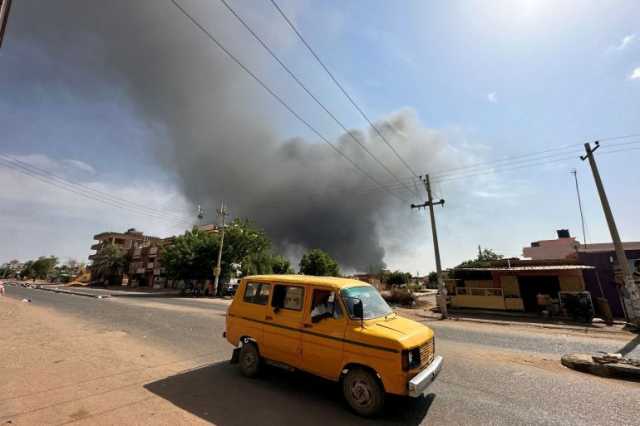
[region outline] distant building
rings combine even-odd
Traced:
[[[165,269],[162,265],[160,255],[163,248],[174,243],[176,236],[161,238],[146,235],[132,228],[123,233],[113,232],[104,232],[93,236],[98,242],[92,245],[91,249],[97,251],[88,258],[93,261],[107,245],[111,244],[115,245],[128,254],[131,261],[123,279],[123,283],[133,287],[159,287],[174,286],[175,283],[168,281],[165,273]],[[196,227],[199,231],[214,234],[219,232],[219,227],[213,224],[197,225]]]
[[[351,278],[368,283],[375,287],[376,289],[381,290],[385,290],[386,286],[380,279],[378,275],[374,274],[356,274],[349,277]]]
[[[541,240],[532,242],[530,247],[523,248],[523,256],[530,259],[535,260],[565,259],[576,253],[576,251],[580,246],[580,244],[575,237],[571,237],[568,230],[558,230],[557,233],[558,238],[551,240]]]
[[[128,272],[128,285],[134,287],[166,287],[165,269],[161,264],[160,255],[162,247],[166,244],[172,242],[173,238],[171,241],[162,240],[154,241],[142,246],[130,249],[129,253],[131,260]]]
[[[580,265],[574,260],[552,260],[544,261],[509,259],[490,262],[491,266],[485,267],[455,268],[449,271],[450,279],[446,280],[452,308],[469,308],[529,312],[534,313],[539,311],[537,300],[539,294],[548,296],[554,300],[558,300],[560,292],[571,293],[586,291],[584,272],[594,269],[590,266]]]
[[[14,259],[2,265],[2,269],[5,269],[5,278],[15,278],[19,277],[21,273],[24,268],[24,263]]]
[[[96,253],[90,255],[88,260],[94,260],[107,245],[115,245],[125,252],[131,249],[150,244],[151,242],[160,241],[160,238],[151,236],[146,236],[141,232],[133,228],[129,228],[125,233],[113,232],[104,232],[94,235],[93,239],[99,241],[92,245],[91,249],[96,251]]]
[[[558,230],[558,239],[536,241],[532,243],[530,247],[523,248],[523,255],[533,260],[567,260],[574,261],[578,264],[592,267],[593,268],[584,272],[585,289],[595,297],[602,297],[606,298],[614,317],[625,317],[622,299],[622,281],[620,277],[613,243],[598,243],[582,244],[569,235],[569,230]],[[637,281],[640,282],[640,242],[624,242],[623,246],[627,259]]]

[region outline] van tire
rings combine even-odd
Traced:
[[[370,371],[360,368],[355,368],[350,370],[342,380],[343,395],[351,408],[358,414],[365,417],[371,417],[380,413],[384,405],[384,399],[385,395],[383,387],[377,377]]]
[[[257,346],[252,342],[247,342],[242,345],[240,352],[239,359],[239,363],[240,369],[243,375],[247,377],[252,378],[257,376],[259,372],[261,361],[258,350]]]

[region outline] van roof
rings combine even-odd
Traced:
[[[368,283],[354,279],[335,277],[320,276],[300,275],[289,274],[277,275],[257,275],[244,277],[244,280],[251,281],[265,281],[281,283],[315,285],[319,285],[331,287],[339,289],[347,287],[360,286],[371,286]]]

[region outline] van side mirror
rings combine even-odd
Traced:
[[[359,319],[363,319],[364,315],[363,310],[363,304],[361,300],[354,297],[353,302],[353,313],[355,317]]]

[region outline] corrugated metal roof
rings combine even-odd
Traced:
[[[565,270],[585,270],[596,269],[592,266],[582,265],[538,265],[536,266],[525,266],[503,267],[472,268],[456,268],[456,270],[463,271],[542,271]]]

